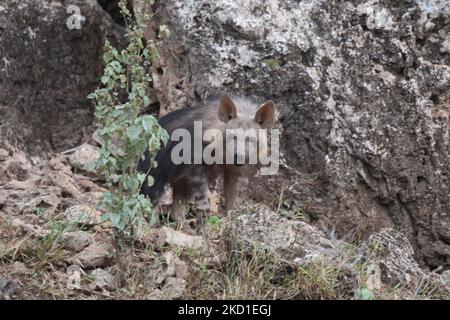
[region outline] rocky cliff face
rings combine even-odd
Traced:
[[[154,75],[163,112],[201,101],[209,94],[223,88],[245,94],[270,97],[278,103],[283,134],[282,141],[286,164],[295,168],[301,183],[290,193],[309,203],[306,211],[315,220],[322,220],[342,234],[357,228],[364,237],[380,227],[398,225],[405,229],[416,248],[419,260],[431,266],[450,265],[449,105],[450,101],[450,5],[448,1],[431,0],[401,1],[323,1],[317,0],[291,1],[220,0],[216,1],[166,1],[155,10],[157,23],[167,23],[172,31],[172,37],[163,43],[161,63]]]
[[[120,28],[96,1],[75,0],[71,1],[63,1],[1,0],[0,5],[0,131],[3,141],[8,140],[10,144],[17,144],[34,154],[50,150],[72,147],[80,143],[83,136],[83,129],[92,122],[92,108],[86,97],[98,84],[98,79],[102,73],[102,47],[107,37],[117,43],[121,37]]]
[[[203,101],[209,94],[224,90],[270,98],[278,103],[285,166],[278,177],[268,178],[260,200],[265,201],[273,191],[275,199],[284,185],[284,197],[301,209],[312,222],[334,228],[341,236],[356,230],[363,238],[384,227],[400,226],[409,235],[421,264],[450,267],[449,105],[450,101],[450,3],[445,0],[360,1],[314,0],[293,0],[191,1],[167,0],[153,5],[154,25],[167,24],[172,31],[168,39],[157,39],[157,30],[148,33],[160,42],[161,58],[154,71],[154,87],[163,113]],[[95,88],[102,69],[102,46],[106,37],[121,42],[119,21],[113,0],[34,1],[28,0],[2,0],[0,4],[0,142],[23,145],[32,153],[72,146],[81,142],[83,129],[92,122],[91,107],[85,96]],[[82,18],[81,30],[69,30],[66,25],[68,17],[67,8],[72,4],[80,6]]]

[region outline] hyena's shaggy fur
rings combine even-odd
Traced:
[[[170,214],[171,219],[182,224],[185,217],[185,211],[187,202],[194,199],[198,209],[209,210],[208,193],[209,187],[219,176],[223,174],[225,206],[227,211],[233,209],[235,200],[236,188],[239,177],[253,175],[258,170],[258,165],[245,165],[241,166],[225,164],[183,164],[175,165],[171,159],[171,151],[179,141],[169,141],[166,146],[161,148],[156,156],[157,166],[149,172],[156,182],[149,188],[145,183],[142,189],[142,193],[148,195],[154,205],[158,203],[166,184],[170,184],[173,192],[173,203]],[[202,121],[203,134],[207,129],[213,128],[222,131],[225,147],[225,129],[251,129],[270,128],[273,123],[273,112],[274,106],[273,102],[269,101],[261,105],[251,99],[240,97],[231,97],[224,94],[220,99],[210,101],[201,107],[187,108],[172,112],[160,118],[158,123],[171,135],[173,131],[179,128],[187,129],[194,138],[194,121]],[[142,172],[148,172],[150,158],[148,150],[145,154],[145,159],[140,161],[137,169]],[[192,150],[194,142],[192,137]],[[264,108],[264,114],[260,112]],[[191,155],[193,161],[194,152]],[[257,152],[262,152],[261,148]]]

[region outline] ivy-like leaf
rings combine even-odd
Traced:
[[[102,216],[103,221],[110,221],[115,229],[119,234],[127,236],[134,235],[140,231],[144,216],[149,215],[152,225],[158,220],[148,197],[140,193],[139,187],[145,183],[150,186],[154,184],[154,178],[136,171],[136,163],[146,150],[150,150],[152,156],[149,162],[149,168],[157,167],[155,156],[162,143],[168,140],[168,136],[165,130],[159,126],[156,119],[150,115],[139,117],[142,107],[148,107],[151,102],[147,89],[151,80],[151,72],[152,64],[158,57],[156,44],[152,41],[147,41],[144,48],[143,34],[142,30],[130,21],[132,16],[126,6],[126,1],[120,1],[119,6],[126,20],[130,22],[126,28],[126,35],[129,45],[120,52],[106,40],[103,57],[105,64],[103,75],[100,79],[102,86],[89,95],[89,99],[93,100],[95,104],[95,115],[102,146],[100,152],[100,157],[96,167],[100,173],[104,175],[106,182],[106,186],[112,191],[105,194],[99,205],[102,209],[108,212]],[[160,35],[165,37],[170,35],[170,31],[164,24],[160,29]],[[155,0],[145,0],[151,2]]]
[[[134,125],[127,129],[127,135],[128,137],[132,142],[137,140],[139,139],[142,132],[142,128],[139,126]]]
[[[139,179],[140,184],[143,184],[144,180],[145,182],[146,174],[142,173],[138,173],[137,175],[138,181]]]
[[[146,133],[152,132],[152,129],[156,122],[157,122],[155,118],[153,116],[147,115],[142,117],[142,125]]]
[[[105,84],[110,80],[110,77],[105,75],[106,76],[102,76],[101,79],[102,84],[106,85]]]
[[[113,226],[117,226],[119,223],[121,219],[121,216],[119,214],[113,213],[109,213],[109,219],[113,225]]]
[[[122,71],[122,66],[119,61],[112,61],[110,64],[116,72],[117,73],[121,73]]]
[[[154,179],[150,174],[147,178],[147,184],[149,187],[153,186],[155,181],[154,180]]]
[[[150,98],[148,96],[144,96],[143,98],[144,102],[144,107],[148,107],[150,104]]]

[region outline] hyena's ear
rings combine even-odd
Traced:
[[[255,115],[255,121],[259,124],[260,124],[262,128],[269,128],[273,126],[275,118],[275,105],[273,101],[267,101],[258,108]]]
[[[232,100],[228,94],[223,94],[220,100],[220,102],[218,112],[218,119],[225,123],[234,118],[237,116],[237,111],[233,101]]]

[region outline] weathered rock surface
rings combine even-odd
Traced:
[[[48,232],[47,230],[44,230],[40,227],[39,226],[27,223],[17,218],[16,218],[12,220],[11,225],[12,227],[16,228],[16,232],[20,234],[29,234],[36,237],[41,237],[45,236]]]
[[[44,214],[48,216],[57,211],[63,211],[67,208],[68,219],[82,218],[80,222],[84,221],[88,226],[100,222],[101,213],[90,208],[95,208],[105,189],[94,183],[91,177],[74,174],[68,164],[67,156],[59,154],[47,161],[40,157],[28,157],[26,153],[8,145],[8,158],[0,163],[0,210],[10,215],[20,215],[29,214],[37,216]],[[80,207],[74,206],[81,203],[85,205]]]
[[[173,35],[161,43],[161,60],[154,73],[154,85],[160,101],[162,114],[177,108],[200,103],[208,95],[224,88],[244,94],[270,97],[278,103],[283,130],[282,147],[287,165],[294,168],[299,184],[286,197],[299,199],[312,221],[320,220],[341,234],[358,229],[364,237],[384,227],[398,225],[406,229],[420,262],[433,267],[450,265],[450,169],[449,144],[450,58],[448,52],[448,36],[450,29],[450,3],[444,0],[368,1],[307,0],[303,1],[213,1],[167,1],[156,4],[155,24],[167,23]]]
[[[82,144],[81,146],[77,147],[74,151],[69,157],[69,161],[72,167],[80,170],[84,170],[89,172],[93,171],[91,167],[99,158],[99,148],[88,144]]]
[[[450,286],[445,280],[445,275],[424,271],[416,261],[413,247],[405,235],[390,228],[385,228],[378,232],[373,234],[357,248],[351,247],[346,243],[340,240],[327,238],[318,228],[300,221],[285,218],[276,213],[264,208],[254,209],[250,214],[242,214],[231,220],[228,228],[224,229],[224,238],[232,245],[238,244],[243,246],[238,248],[251,255],[255,249],[268,254],[276,254],[278,258],[291,264],[303,266],[321,261],[334,266],[339,273],[347,278],[347,283],[355,293],[358,288],[366,286],[369,290],[379,290],[385,288],[399,288],[405,297],[430,296],[436,295],[444,296],[450,292]]]
[[[118,282],[116,277],[107,271],[99,268],[94,270],[90,273],[90,275],[94,281],[93,280],[92,287],[94,289],[98,289],[96,288],[109,290],[114,289],[118,287]]]
[[[166,244],[172,246],[195,251],[198,253],[206,252],[207,248],[207,245],[204,238],[200,236],[195,236],[186,234],[168,227],[163,226],[159,229],[155,231],[157,232],[155,239],[156,243],[162,244]]]
[[[21,288],[20,284],[16,281],[7,279],[0,277],[0,300],[8,300],[12,299],[19,293]]]
[[[165,284],[162,289],[160,293],[161,293],[161,298],[170,300],[173,299],[177,299],[181,298],[185,290],[187,285],[186,280],[174,277],[170,277],[166,279]]]
[[[283,259],[299,262],[323,255],[333,255],[336,244],[326,238],[324,234],[315,227],[301,221],[288,219],[280,216],[280,215],[265,208],[259,208],[252,212],[240,215],[231,221],[231,228],[224,228],[224,237],[234,237],[234,241],[238,241],[243,244],[246,249],[251,253],[254,248],[279,255]]]
[[[102,243],[98,243],[96,242],[87,247],[82,251],[78,253],[72,258],[70,260],[84,268],[89,268],[106,266],[110,263],[112,259],[112,255],[111,251],[109,247]]]
[[[164,253],[163,256],[166,262],[167,267],[166,271],[166,275],[169,276],[173,276],[179,278],[184,279],[187,277],[188,273],[188,268],[187,263],[183,261],[171,251],[167,251],[169,252]]]
[[[82,271],[79,265],[72,265],[68,267],[66,271],[67,275],[66,284],[67,289],[70,290],[81,289],[81,275]]]
[[[9,157],[9,153],[8,151],[4,149],[0,149],[0,161],[6,161]]]
[[[92,108],[86,97],[98,85],[97,79],[102,72],[102,48],[106,37],[117,43],[121,39],[122,33],[119,27],[96,1],[80,0],[63,1],[29,0],[5,0],[0,3],[0,27],[2,34],[0,41],[0,130],[1,138],[24,147],[33,153],[76,146],[82,140],[85,128],[91,124],[93,116]]]
[[[92,236],[87,232],[79,230],[75,231],[69,232],[63,234],[62,239],[64,243],[64,247],[69,250],[77,252],[81,251],[86,247],[92,243]]]
[[[69,208],[64,212],[66,219],[72,222],[80,225],[89,226],[93,226],[97,224],[101,223],[101,217],[102,213],[85,205],[76,205]]]
[[[43,182],[60,187],[63,193],[70,196],[74,198],[81,198],[82,196],[81,190],[74,180],[72,176],[63,172],[59,171],[48,172],[46,178],[49,182]]]
[[[427,288],[433,288],[433,290],[445,289],[446,283],[437,273],[424,272],[420,267],[414,257],[414,250],[406,237],[401,233],[390,228],[386,228],[370,236],[368,240],[364,242],[359,251],[368,265],[368,267],[380,281],[387,284],[391,287],[405,287],[418,293],[422,290],[427,290]]]

